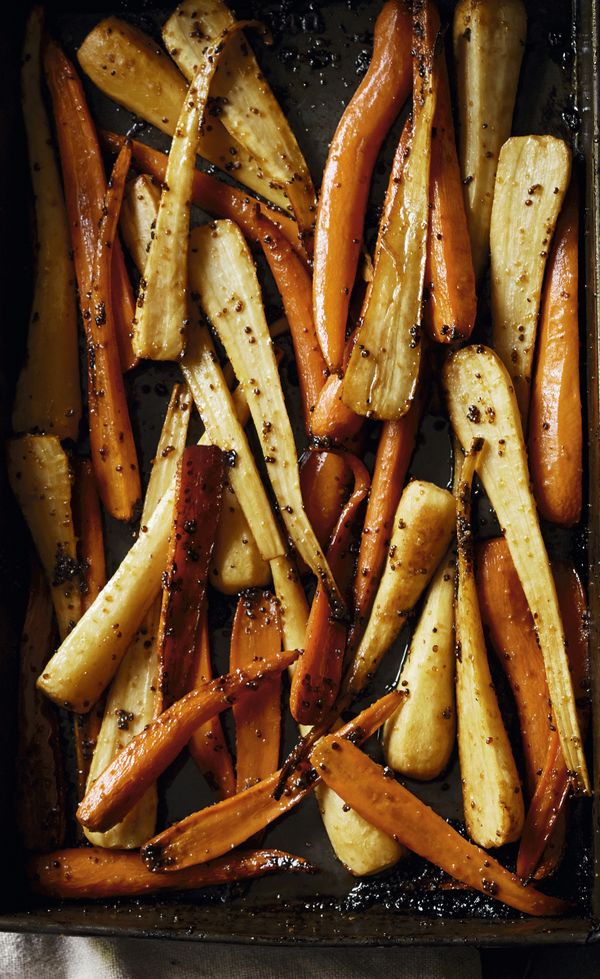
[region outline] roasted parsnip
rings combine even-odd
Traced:
[[[478,474],[495,511],[535,622],[544,661],[549,692],[553,711],[567,765],[580,791],[589,792],[589,781],[577,716],[574,693],[566,655],[564,633],[553,580],[530,487],[526,453],[517,402],[508,374],[497,355],[484,346],[470,346],[452,355],[444,366],[443,379],[452,426],[463,447],[468,448],[474,438],[483,438],[489,446],[478,464]]]
[[[155,41],[139,29],[118,17],[109,17],[99,23],[87,36],[78,50],[78,60],[83,70],[104,94],[169,135],[173,136],[186,93],[186,81]],[[260,166],[225,128],[217,117],[211,117],[210,129],[199,135],[198,154],[229,173],[235,160],[235,175],[239,181],[283,209],[288,206],[288,197],[262,174]]]
[[[289,199],[298,223],[300,235],[312,232],[316,207],[315,193],[309,171],[297,141],[245,38],[242,34],[232,39],[225,52],[211,87],[211,96],[219,107],[219,119],[236,142],[243,146],[258,165],[258,170],[264,174],[266,184],[282,191]],[[218,37],[236,22],[223,0],[183,0],[163,26],[162,34],[165,46],[188,81],[192,80],[205,53],[206,46],[217,41]]]
[[[28,435],[8,441],[7,456],[9,482],[27,523],[50,587],[60,636],[63,641],[80,617],[81,609],[80,574],[71,505],[72,481],[68,458],[57,436]]]
[[[50,132],[50,127],[41,89],[40,51],[43,26],[43,9],[37,5],[32,10],[27,23],[21,73],[22,106],[27,138],[29,164],[35,207],[35,251],[36,267],[27,346],[27,360],[18,380],[12,414],[13,430],[18,433],[33,432],[57,435],[60,439],[77,437],[81,413],[81,401],[78,360],[75,278],[64,198]]]
[[[508,139],[500,153],[496,178],[490,228],[491,275],[491,304],[494,348],[504,363],[513,381],[525,429],[527,421],[537,325],[544,272],[555,226],[569,182],[571,169],[571,152],[563,141],[551,136],[527,136]]]
[[[346,370],[342,396],[345,404],[359,414],[386,420],[396,420],[407,412],[415,395],[421,360],[420,330],[429,214],[429,192],[432,127],[436,104],[436,76],[433,70],[433,51],[440,20],[430,4],[422,4],[413,27],[413,115],[406,125],[396,153],[389,184],[376,248],[374,273],[365,298],[358,332]]]
[[[457,488],[457,537],[458,551],[456,608],[455,613],[456,643],[456,714],[464,817],[469,835],[480,846],[490,848],[514,841],[521,835],[524,818],[524,807],[521,786],[510,743],[499,707],[489,667],[474,575],[474,555],[471,522],[471,503],[472,481],[479,460],[490,448],[480,439],[473,442],[464,461],[457,459],[460,470]]]
[[[407,777],[425,780],[437,778],[447,766],[455,740],[456,722],[454,687],[454,615],[455,557],[451,552],[441,564],[432,581],[400,675],[397,688],[409,696],[401,711],[386,722],[383,734],[386,761],[394,770]]]
[[[459,151],[465,205],[469,228],[475,274],[479,279],[487,262],[489,250],[490,224],[497,166],[501,148],[511,133],[513,113],[527,30],[526,12],[522,0],[459,0],[454,12],[453,27],[453,42],[457,92]]]
[[[396,512],[387,559],[372,611],[364,634],[354,656],[347,682],[349,693],[358,694],[376,671],[383,657],[401,630],[409,613],[426,587],[448,547],[454,527],[455,510],[454,501],[450,493],[430,483],[414,480],[404,490]]]
[[[210,582],[214,588],[226,594],[233,595],[250,588],[265,586],[270,582],[271,573],[269,564],[261,555],[243,510],[229,481],[226,481],[224,488],[222,516],[217,529],[210,569]]]

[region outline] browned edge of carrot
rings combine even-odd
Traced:
[[[233,708],[236,737],[236,791],[241,791],[272,774],[278,766],[281,731],[281,674],[269,678],[255,696],[241,701]],[[282,649],[282,627],[278,601],[270,591],[262,589],[242,594],[238,601],[232,629],[230,652],[230,671],[245,668],[258,654],[269,657]]]
[[[567,906],[564,901],[543,894],[531,887],[527,887],[485,851],[466,840],[443,819],[395,780],[392,774],[373,761],[356,747],[335,734],[322,739],[312,752],[311,760],[321,779],[357,813],[379,829],[465,884],[512,907],[529,914],[551,916],[563,913]]]
[[[184,449],[177,471],[177,489],[166,569],[163,575],[163,592],[158,639],[159,663],[159,690],[163,710],[189,692],[196,649],[198,643],[209,567],[221,511],[225,470],[223,453],[216,446],[190,445]]]
[[[556,226],[545,276],[536,347],[536,357],[529,414],[528,450],[533,491],[539,510],[544,518],[562,526],[572,526],[580,520],[582,505],[582,414],[579,367],[578,271],[579,253],[579,219],[577,185],[572,182]]]
[[[178,755],[200,724],[236,703],[241,697],[252,696],[272,673],[281,672],[297,659],[299,650],[281,652],[269,659],[259,658],[245,670],[221,676],[177,701],[127,744],[89,790],[77,811],[78,822],[94,831],[105,831],[121,820]]]

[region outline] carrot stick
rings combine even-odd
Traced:
[[[422,412],[423,400],[420,395],[407,414],[397,421],[384,422],[381,430],[366,513],[360,543],[356,575],[354,581],[354,618],[353,634],[361,630],[368,615],[380,581],[384,566],[395,513],[403,490],[409,464],[414,450],[417,431]]]
[[[244,851],[212,863],[170,874],[151,873],[141,860],[138,852],[111,850],[94,847],[62,850],[30,858],[27,868],[28,879],[34,892],[49,897],[61,899],[95,899],[144,895],[167,890],[193,890],[213,885],[248,879],[280,870],[303,872],[313,872],[313,866],[303,859],[279,850]]]
[[[582,505],[582,416],[579,369],[578,270],[579,217],[577,187],[572,183],[557,223],[545,277],[537,344],[537,362],[534,375],[529,417],[529,438],[528,442],[531,476],[534,494],[540,512],[546,519],[563,526],[571,526],[580,520]]]
[[[313,300],[316,330],[324,356],[330,369],[337,370],[342,364],[349,302],[360,254],[364,218],[373,169],[383,140],[410,92],[412,77],[411,44],[411,17],[408,6],[399,0],[388,0],[382,8],[375,25],[372,59],[368,71],[345,111],[331,143],[320,192],[315,236]]]
[[[97,135],[79,77],[73,64],[53,41],[47,41],[45,49],[44,62],[46,77],[52,101],[58,139],[65,194],[81,308],[84,318],[91,281],[106,187],[106,179]],[[116,331],[122,369],[127,370],[137,363],[131,344],[131,337],[134,303],[120,242],[116,239],[112,281]]]
[[[448,75],[444,51],[437,54],[438,92],[434,118],[430,170],[430,190],[431,202],[425,283],[430,299],[425,305],[424,323],[432,339],[443,343],[468,339],[472,333],[476,312],[476,289],[469,233],[464,203],[462,182],[456,147]]]
[[[322,548],[327,548],[342,508],[348,497],[350,490],[352,474],[343,454],[332,452],[323,452],[311,451],[306,454],[301,463],[300,479],[304,504],[307,515]]]
[[[189,816],[157,836],[142,848],[141,855],[150,870],[174,871],[210,860],[231,850],[262,830],[280,816],[295,807],[313,788],[319,776],[304,761],[294,773],[283,793],[276,798],[275,794],[282,772],[277,772],[243,792]],[[397,691],[382,698],[340,729],[339,737],[355,737],[362,741],[371,736],[398,707],[403,698]]]
[[[233,708],[236,730],[236,756],[237,786],[236,791],[240,792],[273,773],[278,765],[281,729],[281,674],[276,674],[267,680],[255,697],[243,700]],[[240,597],[235,614],[231,639],[230,670],[245,669],[259,653],[267,657],[275,656],[283,644],[278,603],[273,594],[266,590],[251,592]]]
[[[188,742],[188,749],[190,754],[211,788],[218,794],[219,798],[226,798],[235,794],[236,786],[232,760],[224,735],[220,717],[215,715],[197,728]],[[210,682],[213,678],[210,651],[210,643],[208,626],[207,605],[205,600],[202,610],[196,661],[190,684],[190,689],[197,689],[202,685]]]
[[[564,760],[557,731],[553,730],[549,742],[544,768],[538,780],[526,819],[517,860],[517,875],[528,880],[538,868],[548,844],[552,840],[565,806],[571,784],[571,778]],[[553,568],[568,650],[569,659],[582,731],[586,729],[589,717],[589,640],[586,622],[587,608],[585,593],[577,572],[571,567],[561,562],[555,562]]]
[[[310,430],[313,438],[335,443],[347,443],[358,435],[364,423],[364,418],[346,406],[342,400],[343,377],[335,373],[330,375],[320,392],[312,414]]]
[[[122,819],[149,787],[177,756],[200,724],[229,707],[241,696],[250,696],[271,673],[282,671],[298,658],[299,652],[295,650],[280,653],[268,660],[258,658],[247,670],[221,676],[177,701],[139,734],[133,738],[95,782],[78,808],[77,817],[81,824],[94,831],[105,831]]]
[[[562,900],[544,895],[530,887],[525,887],[519,879],[503,867],[484,850],[472,844],[458,833],[441,817],[407,790],[383,769],[352,744],[331,734],[320,741],[312,753],[311,760],[322,780],[339,795],[351,808],[378,828],[465,884],[514,908],[533,915],[555,915],[565,912],[567,905]]]
[[[19,834],[26,850],[42,850],[61,845],[64,841],[66,821],[58,715],[54,706],[36,689],[35,680],[47,661],[54,647],[55,639],[54,611],[45,577],[36,561],[32,561],[28,603],[20,642],[18,715],[19,727],[16,808]]]
[[[215,446],[192,445],[185,448],[178,469],[173,528],[170,539],[166,570],[163,574],[163,592],[158,642],[159,656],[159,687],[163,710],[167,708],[189,691],[195,651],[198,641],[209,567],[221,510],[225,467],[223,453]]]
[[[312,725],[319,723],[333,706],[340,688],[347,633],[347,623],[334,619],[327,595],[319,582],[313,601],[307,625],[304,654],[294,671],[290,696],[290,711],[299,724]],[[328,560],[333,563],[333,572],[340,587],[345,591],[349,590],[353,576],[354,562],[350,549],[358,511],[369,490],[370,480],[365,466],[356,457],[346,454],[344,460],[354,473],[354,488],[351,496],[341,511],[328,552]]]
[[[89,459],[78,458],[75,465],[76,472],[72,503],[74,526],[79,543],[79,555],[82,572],[82,589],[81,606],[82,614],[90,607],[106,582],[105,556],[101,510],[92,466]],[[91,760],[101,726],[104,710],[104,697],[85,715],[74,715],[73,720],[77,778],[78,800],[84,797]]]

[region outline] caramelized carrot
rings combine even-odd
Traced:
[[[557,732],[553,730],[549,741],[545,764],[536,786],[526,819],[517,860],[517,875],[528,880],[538,868],[549,842],[554,840],[556,831],[565,812],[565,805],[571,784],[571,779],[563,757]],[[583,587],[576,571],[564,562],[554,562],[553,569],[568,648],[568,653],[582,731],[586,729],[589,718],[589,640],[587,625],[587,604]]]
[[[401,0],[387,0],[376,21],[371,63],[365,77],[345,110],[329,148],[320,194],[315,235],[313,299],[316,331],[326,361],[332,371],[342,366],[349,301],[360,254],[365,212],[372,174],[382,142],[410,92],[412,77],[411,42],[411,17],[408,5]]]
[[[346,622],[335,619],[325,591],[319,582],[313,601],[307,625],[304,655],[296,667],[292,681],[290,699],[290,709],[295,720],[300,724],[311,725],[319,723],[332,708],[340,688],[344,655],[348,630]],[[365,466],[356,457],[346,454],[344,460],[354,473],[354,489],[339,517],[327,555],[338,585],[345,593],[350,590],[354,568],[354,562],[350,549],[353,537],[358,511],[369,490],[370,480]]]
[[[313,789],[319,775],[304,761],[294,773],[283,794],[277,795],[276,791],[282,772],[277,772],[243,792],[191,815],[162,832],[142,848],[141,855],[149,869],[174,872],[182,868],[204,863],[231,850],[262,830],[280,816],[294,808]],[[404,697],[395,690],[372,705],[339,730],[338,737],[353,737],[363,741],[372,735],[399,706]]]
[[[334,443],[347,443],[358,435],[364,423],[364,418],[345,405],[342,400],[343,377],[335,373],[330,375],[321,390],[312,414],[310,430],[314,438]]]
[[[322,548],[327,548],[341,510],[348,497],[351,488],[352,472],[343,454],[332,452],[320,452],[314,451],[306,454],[302,461],[300,474],[302,494],[307,515]]]
[[[216,446],[193,445],[185,448],[178,469],[173,524],[166,567],[163,577],[163,592],[158,642],[159,656],[159,687],[163,710],[167,708],[189,691],[191,673],[198,641],[209,567],[221,510],[224,479],[224,456]]]
[[[578,275],[578,248],[579,232],[578,199],[576,185],[572,183],[557,223],[545,276],[537,343],[537,363],[535,368],[529,417],[529,453],[531,477],[536,502],[543,518],[563,526],[571,526],[580,520],[582,505],[582,415],[579,370]]]
[[[81,564],[83,586],[81,600],[82,614],[90,607],[106,582],[105,556],[101,510],[92,466],[89,459],[78,458],[75,465],[75,480],[72,503],[74,526],[79,543],[79,557]],[[91,760],[101,726],[104,710],[104,697],[86,714],[73,716],[75,754],[77,769],[77,780],[78,800],[84,797]]]
[[[425,305],[425,325],[432,339],[443,343],[468,339],[473,331],[476,312],[476,289],[470,240],[463,196],[463,189],[456,147],[448,75],[444,53],[441,49],[436,59],[438,78],[437,100],[434,118],[430,170],[430,192],[431,202],[425,283],[430,299]]]
[[[61,758],[59,722],[55,707],[36,689],[36,677],[44,666],[54,648],[55,640],[54,612],[45,577],[36,561],[31,564],[31,572],[28,603],[21,637],[19,667],[19,700],[18,704],[19,738],[17,761],[17,787],[16,804],[19,835],[26,849],[41,850],[62,845],[65,833],[65,805]]]
[[[170,874],[153,873],[146,868],[137,852],[112,850],[95,847],[59,850],[48,854],[31,857],[27,867],[27,876],[34,892],[49,897],[61,899],[95,899],[144,895],[167,890],[188,890],[253,878],[281,870],[295,872],[311,872],[315,869],[306,860],[279,850],[249,850],[197,867]]]
[[[76,69],[60,48],[52,41],[47,41],[45,50],[44,62],[46,77],[52,101],[60,154],[67,211],[69,219],[81,308],[84,319],[88,296],[91,290],[91,279],[106,188],[106,179],[96,132]],[[132,347],[131,338],[134,302],[119,239],[115,243],[112,282],[116,332],[122,370],[127,370],[137,363]]]
[[[525,766],[526,783],[531,797],[545,761],[550,733],[551,718],[548,704],[549,698],[542,655],[537,642],[534,622],[507,545],[503,537],[480,543],[477,552],[477,585],[481,616],[498,659],[508,678],[517,706]]]
[[[397,421],[385,422],[381,429],[368,503],[361,537],[356,576],[354,582],[354,609],[355,623],[352,629],[360,631],[367,617],[379,584],[385,561],[394,517],[403,489],[409,464],[415,447],[416,435],[422,412],[423,400],[420,395],[407,414]]]
[[[356,812],[378,828],[422,857],[433,863],[461,882],[518,910],[534,915],[558,915],[566,910],[566,902],[542,894],[531,887],[525,887],[518,878],[503,867],[484,850],[470,843],[430,808],[413,795],[354,745],[336,735],[322,738],[312,753],[311,760],[324,783],[332,789]]]
[[[236,787],[232,759],[224,735],[220,717],[216,715],[205,722],[196,729],[188,743],[189,752],[211,788],[218,794],[219,798],[226,798],[236,793]],[[210,643],[208,626],[207,605],[205,600],[202,610],[195,666],[191,677],[190,688],[196,689],[212,680],[213,675],[210,652]]]
[[[233,708],[236,730],[236,752],[237,792],[242,791],[273,773],[278,765],[281,730],[281,674],[276,674],[267,680],[255,697],[243,700]],[[282,647],[282,633],[278,602],[272,593],[265,590],[247,593],[240,597],[235,614],[231,639],[230,671],[244,669],[260,654],[269,657],[276,654]]]
[[[272,673],[284,670],[297,659],[299,651],[280,652],[268,660],[259,657],[245,670],[222,676],[188,694],[157,717],[155,721],[129,742],[93,785],[78,808],[77,819],[93,831],[104,831],[119,822],[150,786],[177,756],[197,728],[209,718],[231,706],[242,696],[251,696]]]

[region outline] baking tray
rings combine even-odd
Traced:
[[[8,931],[174,938],[264,944],[317,945],[449,944],[469,942],[484,945],[584,942],[600,939],[600,826],[597,802],[579,801],[573,806],[569,847],[554,888],[573,899],[573,913],[562,919],[526,919],[473,892],[439,889],[441,875],[418,860],[378,878],[355,880],[333,858],[312,799],[271,829],[265,841],[307,856],[323,869],[314,878],[281,877],[170,898],[48,904],[27,894],[12,810],[16,737],[16,652],[27,587],[27,534],[1,473],[0,480],[0,627],[2,682],[0,686],[0,838],[4,839],[0,896],[0,929]],[[600,216],[598,197],[598,16],[594,0],[577,0],[573,3],[528,3],[529,29],[515,117],[515,133],[548,132],[567,138],[575,151],[584,200],[585,245],[581,313],[589,441],[587,449],[588,495],[584,525],[575,535],[554,534],[551,547],[574,554],[588,580],[591,619],[593,747],[600,735],[600,669],[595,656],[600,625],[600,478],[598,373],[600,334],[598,311]],[[315,177],[321,173],[329,139],[369,57],[372,26],[380,4],[350,1],[241,0],[236,6],[240,16],[260,16],[273,31],[274,49],[256,51],[289,117]],[[0,71],[4,96],[0,119],[0,171],[6,177],[0,189],[0,280],[3,328],[0,341],[0,405],[3,434],[7,434],[12,391],[22,358],[31,287],[28,213],[28,182],[18,92],[19,54],[26,6],[14,5],[0,37]],[[48,27],[72,56],[87,31],[106,13],[119,13],[154,34],[162,16],[153,2],[115,2],[110,8],[83,1],[71,4],[47,2]],[[142,468],[147,474],[175,368],[145,364],[128,379],[128,392],[140,442]],[[432,409],[412,467],[413,473],[445,484],[451,473],[447,427]],[[170,821],[209,801],[206,787],[189,765],[174,766],[163,786],[167,801],[160,818]],[[456,819],[460,813],[456,760],[442,778],[415,790],[445,816]],[[121,132],[133,129],[160,147],[165,141],[87,86],[94,113],[103,125]],[[391,133],[378,166],[367,224],[367,239],[373,235],[400,124]],[[211,602],[218,667],[226,645],[231,606],[219,600]],[[108,525],[113,565],[127,546],[128,531]],[[405,639],[403,635],[379,685],[395,679]],[[277,314],[278,298],[261,267],[268,312]],[[593,750],[595,801],[598,795],[600,752]],[[453,4],[440,3],[446,23]],[[480,320],[485,322],[486,296],[480,302]],[[481,507],[480,523],[489,519]],[[295,737],[289,725],[288,744]]]

